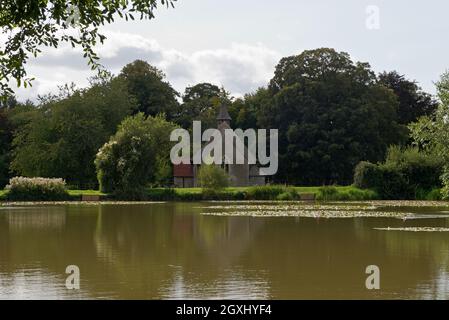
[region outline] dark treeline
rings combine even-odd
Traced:
[[[125,66],[117,77],[109,75],[91,79],[89,87],[81,90],[69,85],[61,87],[59,92],[40,97],[36,103],[19,102],[12,98],[0,105],[0,186],[5,186],[9,177],[17,175],[26,176],[62,177],[71,185],[83,188],[98,186],[94,161],[98,151],[116,132],[118,126],[126,117],[141,112],[148,116],[165,115],[166,119],[188,129],[194,120],[201,120],[204,128],[215,125],[216,110],[221,103],[228,103],[234,128],[278,128],[280,136],[279,173],[273,178],[274,182],[302,185],[351,184],[354,167],[361,161],[377,162],[383,160],[390,145],[406,145],[410,143],[407,125],[426,115],[432,115],[439,105],[432,96],[422,91],[416,83],[393,71],[376,75],[368,63],[353,62],[348,54],[325,48],[303,52],[299,55],[283,58],[276,67],[274,76],[266,86],[241,98],[233,98],[225,89],[209,83],[200,83],[187,88],[183,94],[176,92],[168,82],[161,71],[145,62],[138,60]]]

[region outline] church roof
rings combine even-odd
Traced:
[[[229,114],[228,111],[227,106],[225,104],[221,104],[219,110],[219,112],[216,119],[219,120],[228,120],[230,121],[232,119]]]

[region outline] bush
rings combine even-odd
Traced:
[[[433,189],[441,186],[440,178],[442,170],[442,161],[437,157],[420,151],[416,148],[408,148],[402,149],[398,147],[390,147],[385,162],[381,164],[374,164],[367,162],[361,162],[356,166],[354,176],[354,186],[361,188],[370,188],[376,190],[382,199],[420,199]]]
[[[9,185],[6,187],[9,191],[6,199],[14,201],[29,201],[62,200],[67,200],[69,197],[66,187],[66,182],[62,179],[38,178],[15,177],[10,179]]]
[[[229,186],[229,177],[225,171],[220,167],[216,165],[202,165],[199,170],[198,175],[198,179],[199,183],[203,190],[207,194],[212,194],[221,192],[225,188]]]
[[[248,188],[246,194],[246,199],[249,200],[297,200],[300,198],[298,193],[294,189],[290,187],[279,185],[268,185],[264,186],[253,186]]]
[[[174,189],[170,188],[150,188],[147,193],[147,199],[151,201],[166,201],[175,200],[175,199],[177,195]]]
[[[278,200],[286,201],[293,200],[300,200],[300,196],[296,191],[291,188],[287,188],[289,189],[280,194],[275,198]]]
[[[438,201],[443,200],[443,198],[442,189],[438,188],[435,188],[425,194],[425,196],[423,200],[434,201]]]
[[[338,191],[336,187],[330,186],[326,186],[319,188],[318,193],[316,197],[317,200],[329,201],[332,200],[340,200],[338,195]]]
[[[103,193],[112,193],[117,199],[138,200],[146,199],[146,192],[145,187],[152,182],[157,182],[156,179],[161,179],[168,173],[166,164],[169,160],[170,140],[169,142],[170,131],[175,128],[174,124],[167,122],[163,116],[151,117],[146,117],[141,113],[134,116],[126,118],[121,124],[117,132],[99,151],[96,157],[95,162],[100,189]]]
[[[378,165],[368,162],[362,161],[355,167],[354,180],[354,186],[358,188],[364,189],[371,188],[380,184],[382,180],[382,171]]]
[[[316,195],[316,200],[321,201],[353,201],[372,200],[379,199],[378,195],[375,191],[371,190],[362,190],[354,188],[347,189],[343,190],[340,190],[333,186],[326,186],[319,188],[317,196]]]

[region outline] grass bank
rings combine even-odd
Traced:
[[[213,200],[277,200],[281,201],[298,200],[309,200],[314,199],[320,201],[349,201],[372,200],[378,199],[377,193],[371,190],[364,190],[351,186],[313,187],[294,187],[279,185],[271,185],[267,186],[239,187],[229,187],[220,192],[203,191],[202,188],[151,188],[147,189],[147,200],[154,201],[190,201]],[[96,190],[68,190],[69,198],[68,200],[77,201],[81,200],[82,196],[99,196],[102,200],[115,198],[111,195],[106,194]],[[7,190],[0,190],[0,200],[7,200]]]
[[[200,188],[154,188],[148,189],[148,196],[150,200],[159,201],[188,201],[211,200],[278,200],[282,201],[295,200],[306,200],[315,199],[321,201],[347,201],[370,200],[378,199],[377,193],[371,190],[364,190],[351,186],[319,187],[293,187],[277,185],[272,185],[268,186],[242,187],[235,187],[227,188],[220,192],[205,192]]]

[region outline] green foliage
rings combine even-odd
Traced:
[[[258,115],[260,111],[268,107],[267,105],[271,103],[271,98],[269,90],[265,88],[260,88],[254,93],[245,95],[244,98],[238,98],[231,104],[229,108],[229,112],[233,120],[232,122],[235,128],[240,128],[244,129],[253,128],[258,128]]]
[[[9,154],[11,146],[11,141],[12,137],[11,130],[11,125],[7,117],[6,110],[5,108],[0,108],[0,190],[4,187],[8,181],[9,173]]]
[[[15,177],[10,179],[9,185],[7,187],[8,192],[7,199],[13,201],[42,201],[49,200],[53,201],[60,200],[67,200],[69,196],[66,189],[65,181],[62,179],[31,178]]]
[[[176,99],[179,94],[174,90],[168,82],[164,81],[165,76],[162,71],[142,60],[137,60],[126,65],[122,70],[118,78],[124,79],[128,87],[128,91],[136,98],[136,112],[142,112],[146,115],[155,116],[164,112],[169,120],[173,119],[178,112],[179,107]]]
[[[449,72],[444,73],[441,78],[441,79],[437,84],[438,97],[440,101],[440,105],[434,115],[420,118],[416,123],[410,125],[411,135],[416,145],[427,152],[433,155],[436,159],[440,159],[443,164],[443,172],[441,176],[441,181],[443,185],[442,194],[444,199],[449,199]]]
[[[286,201],[293,200],[300,200],[300,195],[292,188],[288,188],[288,189],[280,194],[276,197],[276,200]]]
[[[407,178],[408,185],[414,190],[421,188],[428,190],[440,186],[440,182],[439,178],[442,172],[443,163],[441,158],[437,157],[433,154],[429,154],[418,149],[419,148],[413,147],[401,148],[397,146],[391,146],[388,151],[385,163],[385,166],[396,168],[404,174]]]
[[[177,195],[175,189],[169,188],[149,188],[147,191],[147,196],[148,200],[155,201],[166,201],[175,200]]]
[[[186,88],[182,98],[183,98],[183,102],[180,108],[180,111],[176,118],[176,122],[186,129],[191,128],[193,121],[201,121],[203,128],[216,127],[216,117],[218,108],[222,103],[231,104],[231,98],[229,97],[229,93],[215,85],[208,83],[200,83]]]
[[[198,179],[199,183],[203,190],[203,193],[208,193],[213,194],[221,192],[225,188],[229,186],[229,177],[227,173],[220,167],[216,165],[202,165],[199,169],[198,175]]]
[[[154,19],[154,11],[160,1],[154,0],[113,0],[109,1],[99,0],[82,1],[78,0],[69,1],[51,0],[46,1],[38,0],[29,0],[27,1],[2,1],[0,5],[0,29],[8,36],[4,46],[0,50],[0,97],[5,98],[13,92],[9,85],[9,81],[15,79],[20,87],[22,83],[26,88],[34,78],[27,78],[25,66],[30,56],[36,56],[40,54],[43,46],[56,48],[63,42],[69,43],[74,47],[79,47],[83,49],[84,55],[92,69],[96,69],[100,66],[98,62],[98,57],[92,48],[99,43],[103,43],[106,37],[98,32],[100,26],[114,21],[115,17],[134,20],[136,16],[141,19]],[[174,0],[161,0],[162,5],[173,6]],[[73,27],[77,32],[66,32]]]
[[[438,201],[443,200],[443,196],[442,191],[440,188],[437,188],[433,189],[425,195],[425,200],[432,201]]]
[[[397,111],[398,123],[405,125],[409,124],[424,116],[429,116],[433,114],[438,107],[438,103],[430,94],[423,92],[421,88],[413,81],[407,80],[404,75],[401,75],[394,71],[395,72],[384,72],[379,75],[379,83],[392,90],[398,98],[399,103]]]
[[[0,188],[0,201],[3,201],[7,199],[7,190],[1,190]]]
[[[442,171],[442,161],[430,153],[421,152],[415,147],[402,148],[394,146],[389,148],[385,163],[375,164],[367,162],[362,162],[356,167],[354,177],[354,186],[361,188],[370,188],[374,189],[378,192],[382,199],[421,199],[425,198],[428,192],[440,186],[440,182],[439,178]]]
[[[292,188],[286,186],[280,185],[267,185],[263,186],[255,186],[249,187],[246,191],[246,198],[249,200],[276,200],[281,198],[285,198],[289,197],[297,199],[300,198],[296,191]]]
[[[316,200],[321,201],[354,201],[371,200],[375,200],[379,198],[378,194],[372,190],[362,190],[355,188],[351,188],[342,190],[334,186],[325,186],[320,188],[316,196]]]
[[[370,188],[376,186],[380,184],[382,179],[382,173],[379,169],[378,165],[366,161],[362,161],[355,167],[354,180],[354,185],[359,188],[364,189]]]
[[[116,130],[118,124],[130,113],[134,106],[133,100],[128,93],[125,83],[120,79],[108,77],[93,79],[89,88],[85,89],[76,89],[67,86],[61,90],[59,96],[48,96],[44,98],[38,108],[34,108],[22,114],[18,114],[14,118],[19,125],[14,136],[11,169],[18,174],[23,176],[62,177],[72,185],[96,187],[96,178],[94,162],[95,156],[98,150]]]
[[[150,183],[154,183],[158,172],[157,166],[168,160],[171,144],[169,140],[170,133],[175,127],[175,125],[166,121],[163,115],[155,117],[145,117],[142,112],[134,116],[126,118],[120,125],[116,134],[111,138],[109,142],[103,145],[96,156],[95,163],[97,170],[101,191],[107,193],[113,193],[117,198],[134,199],[144,199],[146,195],[145,187]]]
[[[339,183],[346,184],[352,181],[354,166],[362,160],[379,161],[384,157],[387,146],[406,140],[405,129],[396,123],[397,98],[392,91],[377,83],[377,78],[367,63],[353,62],[348,54],[336,52],[332,49],[323,48],[304,52],[299,55],[283,58],[276,67],[275,74],[269,85],[270,103],[263,102],[258,113],[258,123],[261,128],[279,128],[279,161],[282,165],[275,179],[290,184],[310,185]]]

